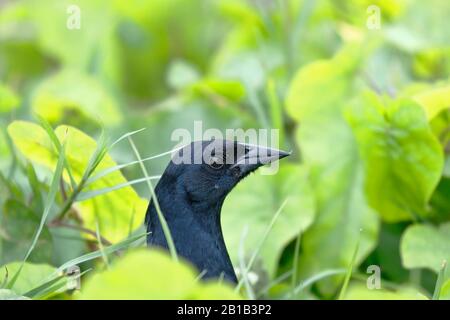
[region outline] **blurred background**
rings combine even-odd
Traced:
[[[262,247],[252,268],[257,280],[253,288],[255,297],[317,299],[337,298],[349,266],[354,267],[347,298],[431,298],[438,282],[449,278],[441,264],[450,257],[450,165],[449,159],[450,119],[450,2],[445,0],[339,1],[315,0],[134,0],[124,1],[44,0],[0,1],[0,6],[0,213],[0,266],[23,260],[42,215],[42,202],[37,201],[48,193],[57,158],[39,151],[36,145],[48,138],[22,119],[36,123],[39,115],[55,128],[66,124],[85,133],[67,149],[71,168],[82,170],[103,129],[111,142],[125,133],[146,128],[132,137],[143,159],[165,152],[176,146],[170,135],[178,127],[193,131],[195,120],[202,120],[204,129],[271,128],[280,129],[280,148],[294,151],[292,158],[281,163],[276,176],[251,175],[227,199],[222,215],[225,239],[235,265],[239,264],[238,248],[242,247],[247,261],[256,247]],[[69,222],[95,231],[95,222],[109,243],[117,243],[142,224],[149,193],[146,183],[137,183],[92,199],[72,203],[81,219],[69,214]],[[59,191],[49,222],[28,261],[53,268],[99,247],[81,231],[64,227],[56,217],[66,198]],[[108,167],[136,160],[129,144],[124,140],[109,151]],[[115,173],[118,179],[104,182],[103,188],[144,177],[139,165],[128,165]],[[161,175],[170,157],[164,156],[145,162],[150,175]],[[366,285],[368,277],[377,274],[368,266],[380,267],[381,289],[371,290]],[[285,200],[284,207],[265,238],[265,231]],[[123,213],[123,221],[110,216],[117,212]],[[450,297],[449,282],[442,295]],[[99,260],[87,263],[89,267],[103,263]],[[67,174],[61,184],[69,184]]]

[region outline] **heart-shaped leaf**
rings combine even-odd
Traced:
[[[246,256],[251,256],[258,247],[261,240],[276,213],[285,200],[286,202],[261,248],[259,255],[265,268],[270,275],[274,275],[279,258],[284,247],[300,233],[306,230],[312,223],[315,213],[315,207],[313,195],[308,179],[308,171],[303,167],[280,162],[279,172],[272,175],[263,175],[256,173],[239,184],[225,200],[222,215],[224,234],[228,249],[235,265],[239,265],[238,254],[243,231],[247,226],[248,234],[245,240],[245,250]]]
[[[240,299],[239,295],[235,294],[230,286],[223,284],[204,284],[196,280],[196,275],[193,268],[183,262],[176,263],[164,252],[157,250],[147,250],[139,249],[128,253],[117,261],[106,271],[97,273],[83,283],[81,293],[77,298],[82,299],[192,299],[196,298],[219,299]],[[143,273],[143,269],[148,271]]]
[[[129,186],[77,203],[84,225],[91,230],[96,230],[97,220],[100,227],[101,235],[112,242],[116,242],[124,238],[128,235],[131,225],[134,229],[141,226],[147,203]],[[53,169],[57,160],[53,145],[44,129],[33,123],[21,121],[15,121],[9,125],[8,131],[18,149],[31,161]],[[66,139],[66,158],[69,164],[76,182],[79,183],[91,156],[95,151],[96,143],[93,139],[77,129],[67,126],[60,126],[54,131],[60,141]],[[126,180],[118,170],[90,184],[84,191],[103,189],[126,183]],[[106,154],[94,173],[117,165],[110,156]],[[65,180],[69,183],[69,177],[64,175]]]

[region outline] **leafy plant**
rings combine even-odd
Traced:
[[[281,1],[201,0],[105,1],[23,0],[2,3],[0,22],[0,299],[168,298],[369,299],[450,299],[449,249],[450,193],[450,56],[448,23],[449,1],[339,1],[285,0]],[[219,279],[208,283],[171,248],[170,253],[144,249],[144,215],[150,198],[157,203],[152,191],[179,142],[174,132],[177,128],[201,140],[193,125],[201,121],[202,129],[277,129],[279,148],[294,151],[273,176],[252,175],[239,184],[224,203],[222,222],[225,239],[240,281],[234,288]],[[68,5],[79,6],[82,18],[79,29],[68,28]],[[367,28],[369,5],[378,5],[381,15],[379,28]],[[367,289],[366,282],[374,265],[380,267],[381,289]],[[70,289],[70,279],[81,282],[81,291]],[[66,273],[77,266],[81,271],[73,278]]]

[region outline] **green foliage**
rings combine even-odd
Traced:
[[[120,115],[117,104],[110,96],[106,90],[96,79],[73,71],[63,71],[42,82],[35,90],[32,101],[33,111],[52,123],[59,122],[77,121],[77,117],[85,117],[96,122],[99,118],[106,125],[116,125],[120,120]],[[73,86],[74,82],[79,85]]]
[[[345,299],[350,300],[427,300],[427,297],[419,292],[414,288],[400,288],[396,290],[392,290],[382,289],[378,290],[371,289],[373,290],[368,289],[365,285],[358,284],[350,287],[346,296],[345,295]]]
[[[450,299],[449,267],[443,268],[443,261],[449,261],[450,181],[450,57],[448,18],[449,1],[330,1],[154,0],[150,1],[62,0],[20,0],[1,5],[0,17],[0,299],[97,298],[263,298],[298,299]],[[197,279],[199,271],[158,251],[144,251],[144,216],[150,192],[169,161],[170,152],[179,142],[173,130],[184,129],[194,138],[194,121],[200,121],[205,129],[279,129],[279,146],[294,153],[279,163],[281,169],[273,176],[254,174],[237,186],[225,201],[222,216],[223,232],[233,263],[239,270],[240,285],[234,289],[218,280],[206,283]],[[368,290],[365,285],[368,265],[380,265],[382,290]],[[67,269],[81,267],[81,292],[67,290]],[[368,29],[369,5],[380,7],[380,29]],[[76,16],[70,5],[80,8],[80,29],[67,27]]]
[[[428,90],[419,93],[413,96],[414,101],[415,100],[424,107],[428,119],[432,119],[444,110],[449,108],[450,104],[450,86],[446,86],[444,87],[440,87],[433,89]]]
[[[51,277],[52,273],[57,269],[51,265],[45,264],[38,264],[24,263],[21,273],[22,275],[16,280],[14,284],[10,289],[19,295],[23,295],[40,284],[42,280]],[[9,274],[12,275],[19,271],[21,267],[21,262],[15,262],[3,266],[7,269]],[[3,276],[3,270],[0,274]]]
[[[344,104],[354,85],[352,77],[357,67],[357,62],[354,58],[354,47],[350,47],[332,59],[310,64],[302,68],[293,79],[287,99],[287,112],[301,123],[296,135],[303,159],[310,168],[311,180],[317,203],[317,217],[312,227],[303,234],[304,253],[300,258],[300,271],[302,277],[308,277],[327,268],[347,268],[350,264],[355,245],[362,229],[360,250],[356,259],[357,265],[374,248],[378,229],[378,221],[375,213],[368,205],[363,192],[363,175],[361,162],[358,155],[356,142],[343,116]],[[321,282],[325,292],[329,294],[334,292],[342,280],[342,276],[337,276]]]
[[[167,254],[154,250],[140,250],[129,253],[118,261],[108,270],[97,274],[88,279],[81,293],[77,298],[82,299],[240,299],[239,295],[235,294],[230,286],[225,284],[205,284],[199,283],[196,279],[195,272],[189,265],[177,263],[170,259]]]
[[[140,225],[145,211],[146,204],[130,186],[120,189],[79,203],[83,225],[94,231],[97,220],[102,234],[110,241],[115,242],[122,239],[128,235],[130,226],[133,230]],[[8,131],[19,150],[30,160],[36,163],[53,169],[57,159],[50,139],[42,128],[35,124],[17,121],[9,126]],[[95,141],[77,129],[66,126],[60,126],[55,131],[56,136],[61,140],[66,140],[66,157],[76,182],[80,183],[90,158],[96,147]],[[83,190],[97,190],[121,184],[127,182],[122,174],[116,171],[92,183]],[[107,154],[98,165],[97,170],[106,169],[117,165]],[[69,183],[69,178],[66,174],[65,179]]]
[[[30,245],[30,239],[32,239],[40,223],[40,217],[24,204],[16,200],[8,199],[5,203],[3,209],[3,218],[1,228],[3,235],[1,258],[2,263],[13,261],[20,261],[25,257]],[[53,245],[50,232],[48,228],[44,227],[34,250],[29,258],[30,262],[47,262],[52,260],[52,253]]]
[[[28,300],[30,299],[16,294],[11,290],[5,289],[0,289],[0,300]]]
[[[443,284],[443,285],[440,292],[440,299],[450,300],[450,279]]]
[[[427,268],[439,274],[444,261],[450,261],[450,223],[445,223],[437,228],[432,226],[419,224],[410,226],[405,232],[402,239],[401,246],[402,261],[404,266],[407,268]],[[447,268],[446,279],[450,276],[449,270]]]
[[[8,112],[18,107],[20,100],[18,96],[8,88],[3,85],[0,82],[0,113],[3,112]]]
[[[394,222],[407,219],[415,219],[426,216],[426,205],[440,178],[443,166],[443,153],[437,138],[432,134],[422,108],[411,100],[402,99],[393,101],[386,98],[384,102],[373,94],[368,94],[362,100],[350,113],[349,119],[359,143],[361,155],[365,163],[366,189],[368,200],[371,206],[377,210],[385,221]]]
[[[296,235],[309,227],[313,220],[315,211],[313,194],[308,181],[308,174],[304,167],[291,165],[281,166],[277,175],[267,176],[255,174],[243,181],[230,196],[226,199],[223,210],[223,228],[226,242],[235,265],[238,265],[238,256],[239,244],[244,228],[248,227],[249,233],[245,242],[245,252],[248,257],[252,255],[272,218],[285,200],[286,204],[277,219],[260,251],[259,257],[264,268],[272,275],[276,272],[276,266],[283,249]]]

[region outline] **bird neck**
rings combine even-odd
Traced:
[[[225,280],[232,282],[237,282],[231,261],[228,254],[222,232],[220,220],[223,200],[215,203],[193,202],[180,192],[175,189],[162,188],[158,185],[155,191],[163,215],[166,220],[178,254],[188,260],[196,266],[199,272],[203,272],[205,278],[220,278],[222,273]],[[150,246],[168,247],[166,239],[155,207],[153,201],[149,205],[146,218],[148,235],[147,242]]]

